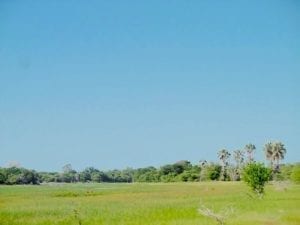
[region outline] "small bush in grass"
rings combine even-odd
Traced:
[[[266,167],[261,163],[260,163],[253,162],[246,165],[243,171],[243,180],[247,183],[250,188],[260,196],[262,196],[264,192],[264,188],[266,183],[270,180],[271,176],[271,171],[270,169]]]

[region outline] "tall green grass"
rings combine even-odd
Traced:
[[[39,224],[76,225],[151,225],[214,225],[215,221],[198,213],[198,209],[202,203],[218,212],[231,206],[234,211],[226,221],[227,225],[248,225],[253,224],[276,225],[300,225],[300,185],[290,185],[280,189],[275,185],[268,185],[266,189],[266,196],[262,199],[258,199],[249,194],[248,188],[241,182],[210,182],[206,183],[139,184],[73,184],[29,186],[0,186],[0,225],[35,225]]]

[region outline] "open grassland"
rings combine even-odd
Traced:
[[[268,185],[266,189],[266,196],[262,199],[251,198],[248,189],[242,182],[210,182],[208,183],[185,183],[151,184],[58,184],[34,186],[0,186],[0,225],[19,225],[54,224],[61,225],[65,224],[80,225],[99,225],[103,224],[110,225],[208,225],[218,224],[213,220],[198,213],[198,209],[202,204],[217,211],[232,207],[233,211],[225,223],[229,225],[251,225],[255,224],[272,225],[300,225],[300,185],[290,185],[286,186]]]

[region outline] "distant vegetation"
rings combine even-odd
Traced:
[[[239,149],[231,153],[225,149],[220,150],[218,153],[219,162],[208,162],[205,160],[200,161],[198,165],[192,165],[188,160],[182,160],[172,164],[168,164],[159,168],[149,167],[135,169],[129,168],[118,170],[101,171],[93,167],[89,167],[82,171],[75,171],[70,164],[65,165],[60,172],[38,172],[19,167],[0,168],[0,184],[6,184],[10,185],[17,184],[37,184],[45,182],[63,182],[67,183],[84,182],[111,182],[115,183],[120,182],[186,182],[209,181],[219,180],[226,181],[238,181],[242,178],[244,169],[250,164],[254,162],[255,145],[251,144],[247,144],[243,150]],[[264,146],[264,150],[266,157],[270,162],[268,166],[271,172],[271,179],[276,180],[288,180],[292,179],[296,182],[300,182],[300,164],[280,164],[286,153],[284,145],[280,142],[269,142]]]

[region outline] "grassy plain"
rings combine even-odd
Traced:
[[[210,225],[217,224],[214,220],[199,214],[198,209],[202,204],[216,211],[232,208],[233,212],[225,223],[229,225],[300,225],[300,185],[291,185],[283,187],[279,185],[268,185],[264,199],[258,199],[250,197],[248,189],[242,182],[204,182],[199,183],[137,184],[58,184],[34,186],[0,186],[0,225],[35,225],[39,224],[56,225],[150,225]]]

